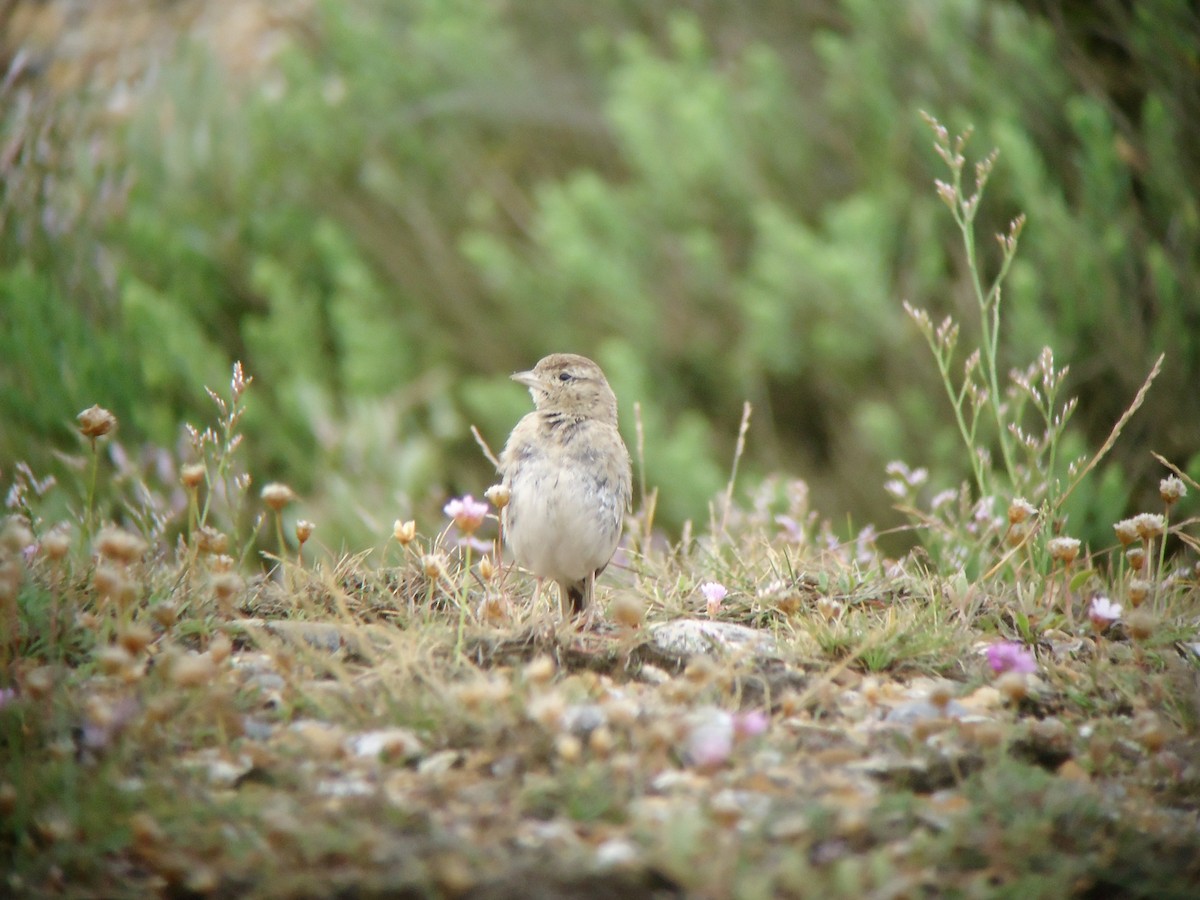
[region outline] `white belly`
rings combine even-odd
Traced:
[[[552,472],[521,472],[512,480],[510,504],[505,509],[506,526],[505,537],[518,563],[539,576],[557,581],[580,581],[609,562],[619,541],[622,521],[621,497],[598,483],[594,477],[583,475],[576,469],[563,468]]]

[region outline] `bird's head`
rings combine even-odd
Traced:
[[[512,379],[528,387],[538,411],[564,414],[572,417],[600,419],[616,426],[617,422],[617,406],[615,396],[599,366],[588,358],[576,354],[556,353],[541,359],[531,370],[514,373]]]

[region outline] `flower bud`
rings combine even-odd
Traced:
[[[82,434],[92,440],[110,433],[117,426],[117,419],[111,412],[95,404],[94,406],[81,412],[77,416],[77,426]]]
[[[1077,558],[1080,548],[1080,539],[1066,537],[1054,537],[1047,542],[1047,549],[1052,559],[1068,566]]]
[[[206,474],[206,470],[204,464],[189,464],[182,466],[180,480],[184,487],[190,490],[194,490],[204,481]]]
[[[297,521],[295,527],[295,531],[298,543],[302,545],[308,540],[316,526],[310,521],[301,519]]]
[[[1022,523],[1036,513],[1036,509],[1028,501],[1023,498],[1015,498],[1009,506],[1007,513],[1009,523],[1014,525]]]
[[[261,496],[266,505],[276,512],[280,511],[286,506],[297,499],[297,495],[288,485],[277,482],[267,483],[262,490]]]
[[[1186,495],[1187,491],[1185,486],[1181,479],[1173,475],[1160,480],[1160,496],[1164,503],[1170,506]]]
[[[484,496],[490,503],[498,509],[502,509],[509,503],[511,496],[509,488],[505,485],[501,484],[497,484],[488,488],[485,492]]]
[[[411,520],[402,522],[398,518],[394,524],[394,528],[393,535],[400,544],[406,546],[414,540],[416,533],[416,526],[415,521]]]

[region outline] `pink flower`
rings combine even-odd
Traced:
[[[728,592],[725,586],[717,582],[707,582],[699,585],[699,590],[705,598],[707,614],[711,618],[715,616],[719,609]]]
[[[787,515],[780,514],[775,516],[774,520],[776,524],[780,525],[787,539],[795,543],[801,544],[805,543],[805,536],[802,524],[792,517]]]
[[[489,508],[488,503],[477,501],[469,494],[460,499],[453,499],[446,504],[444,508],[445,514],[453,519],[455,524],[460,530],[469,535],[478,529],[482,524]]]
[[[762,734],[767,730],[769,723],[769,717],[762,710],[754,710],[735,714],[733,721],[734,734],[739,738],[746,738],[755,737]]]
[[[1088,615],[1094,627],[1101,630],[1121,616],[1123,607],[1102,596],[1096,596],[1088,608]]]
[[[1011,671],[1019,673],[1034,673],[1037,669],[1037,663],[1033,653],[1017,642],[1011,641],[1003,641],[991,645],[987,648],[986,653],[988,662],[993,671],[999,674]]]
[[[769,716],[764,712],[756,710],[734,713],[710,707],[697,711],[691,718],[690,727],[684,740],[683,753],[685,761],[692,766],[703,771],[711,771],[717,769],[729,759],[737,743],[764,733],[769,726]]]

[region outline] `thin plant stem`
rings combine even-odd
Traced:
[[[738,434],[730,476],[727,485],[723,505],[720,529],[721,535],[726,532],[728,519],[733,500],[733,496],[740,460],[744,453],[746,436],[748,431],[752,409],[750,402],[746,401],[743,407],[743,412]]]
[[[98,449],[96,437],[91,437],[90,441],[92,458],[84,522],[84,544],[88,543],[92,535],[94,524],[94,506],[95,494],[98,472]]]
[[[1074,624],[1073,606],[1070,591],[1069,567],[1064,565],[1062,579],[1062,603],[1067,620],[1068,630],[1073,630]]]
[[[991,408],[996,422],[998,441],[1010,481],[1015,482],[1016,468],[1013,460],[1009,434],[1003,416],[997,364],[1000,327],[1001,287],[1013,255],[1007,251],[1000,271],[989,288],[985,291],[979,271],[974,221],[983,189],[984,176],[979,183],[975,194],[969,200],[961,201],[952,207],[955,219],[963,239],[967,265],[973,290],[980,309],[982,362],[989,393],[988,404]],[[962,166],[958,165],[953,170],[955,196],[962,197]]]
[[[1061,495],[1057,499],[1059,509],[1084,479],[1110,451],[1127,423],[1142,405],[1151,385],[1161,371],[1166,354],[1160,354],[1130,405],[1116,423],[1102,446],[1079,472]]]
[[[459,616],[456,643],[456,656],[461,655],[463,643],[468,604],[468,580],[467,575],[470,571],[472,559],[472,548],[469,542],[465,544],[465,557],[463,573],[459,593]]]
[[[282,524],[282,516],[281,511],[276,510],[274,514],[276,535],[279,547],[279,553],[281,561],[285,558],[287,550]]]

